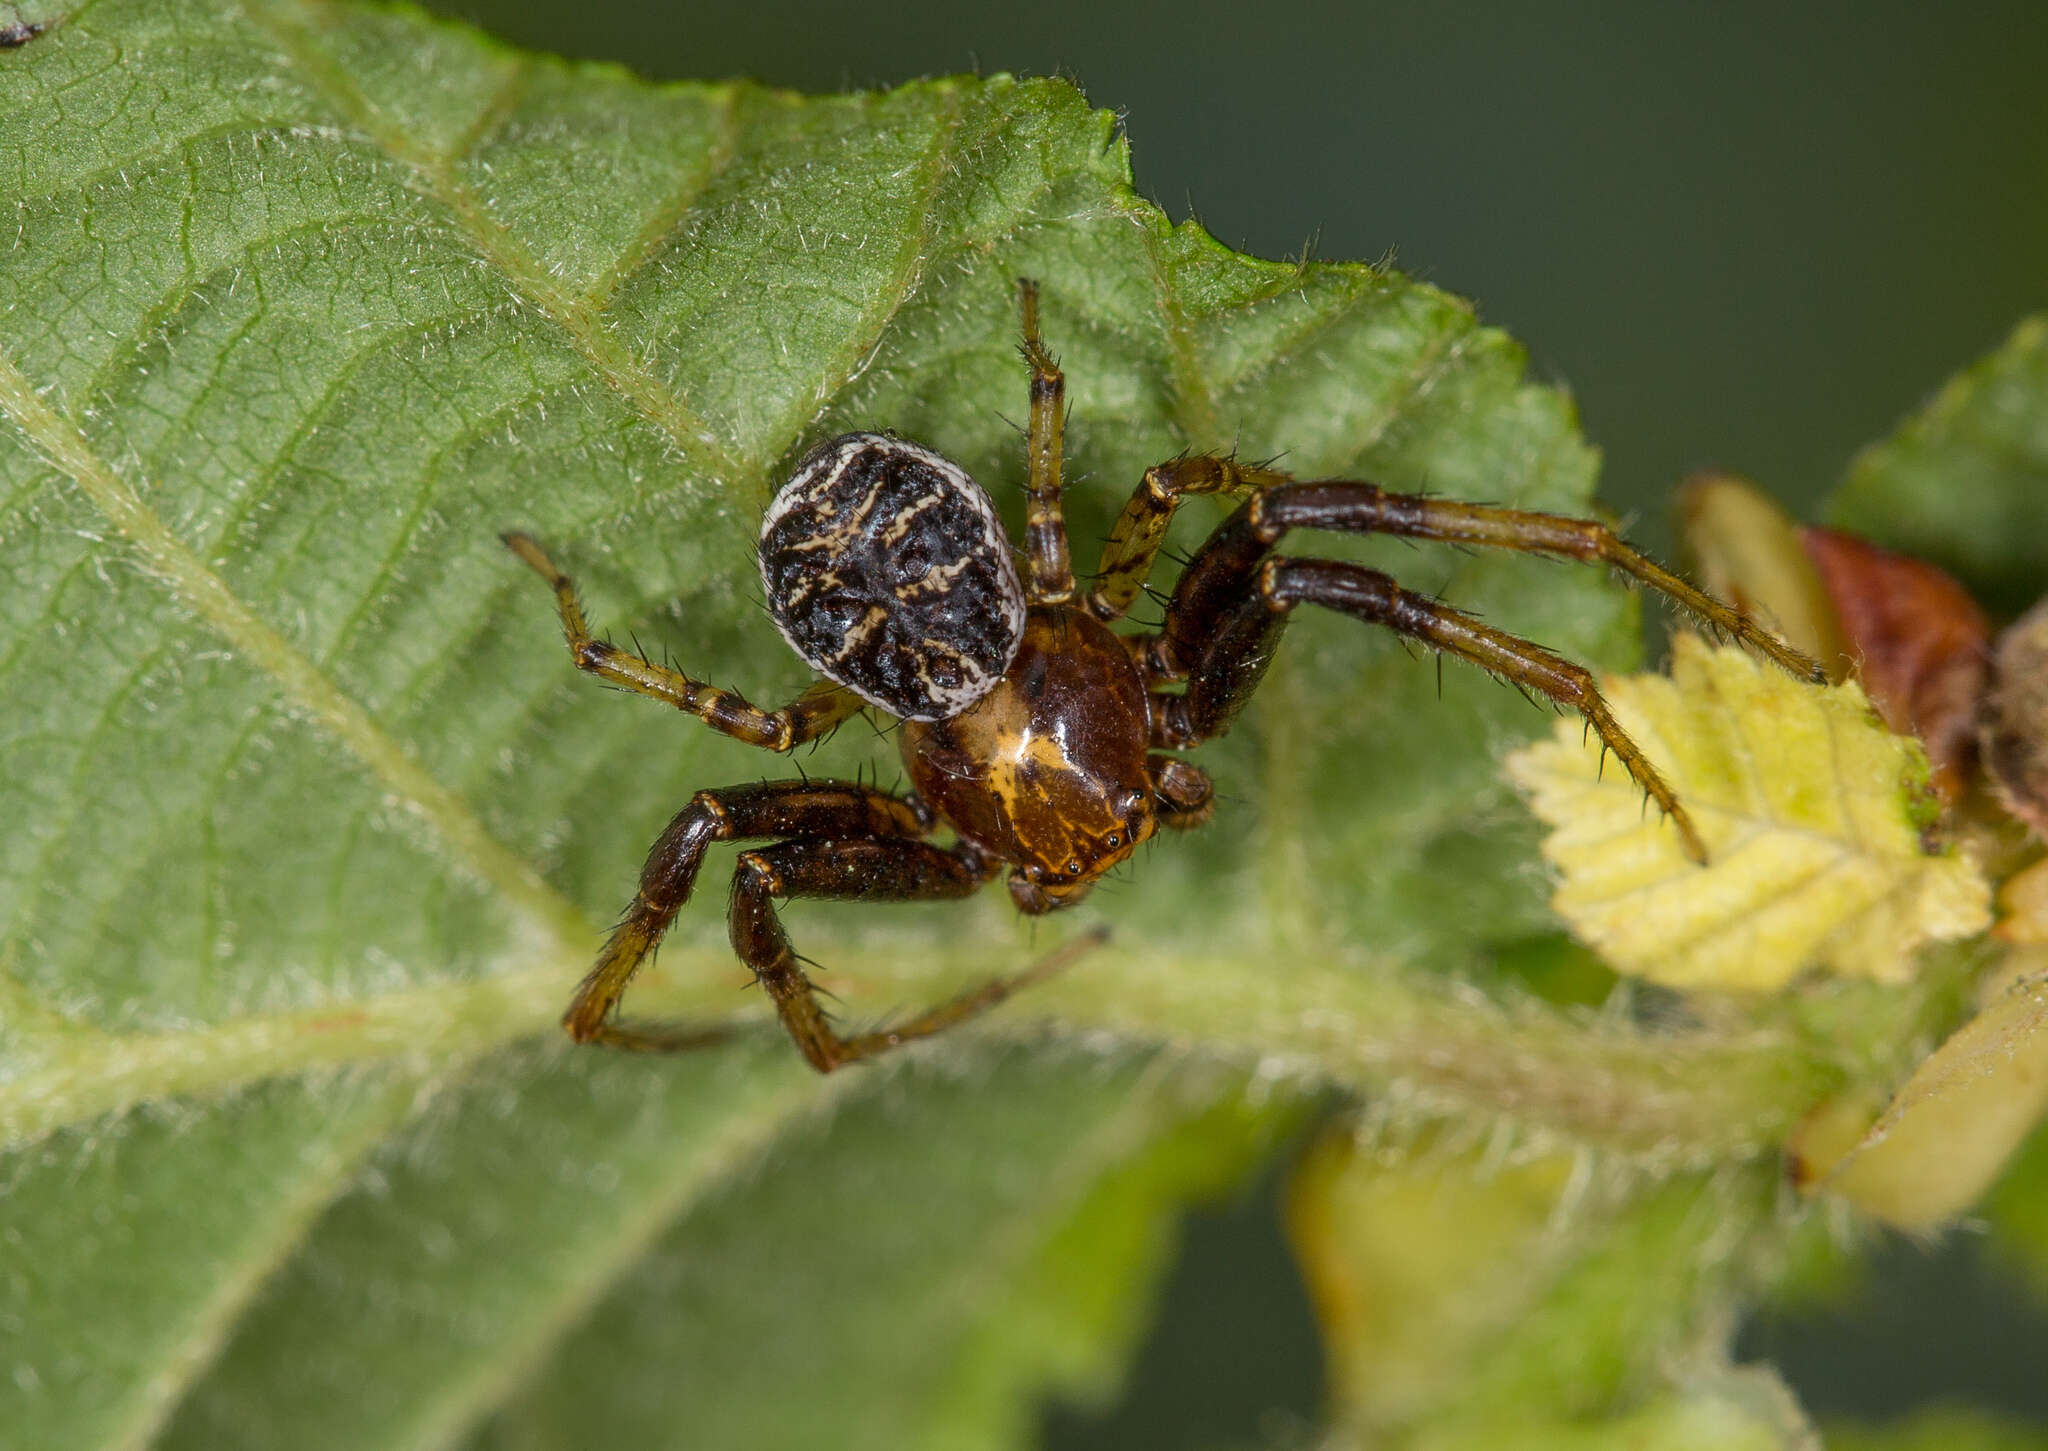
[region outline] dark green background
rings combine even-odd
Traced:
[[[620,61],[653,78],[747,76],[806,91],[833,91],[973,68],[1071,76],[1097,104],[1125,112],[1140,186],[1176,216],[1193,212],[1224,242],[1263,254],[1382,259],[1468,297],[1529,345],[1537,372],[1575,391],[1589,436],[1606,451],[1605,496],[1637,517],[1636,536],[1668,551],[1665,493],[1686,472],[1711,465],[1746,473],[1809,512],[1849,458],[2048,295],[2048,5],[1783,5],[1489,4],[1097,3],[1064,9],[943,2],[857,6],[778,0],[717,8],[607,0],[436,0],[435,7],[535,50]],[[1265,1215],[1251,1209],[1201,1221],[1127,1405],[1107,1424],[1054,1417],[1051,1445],[1094,1446],[1219,1445],[1251,1438],[1268,1406],[1314,1410],[1313,1343]],[[2048,1340],[2038,1313],[2016,1307],[1965,1248],[1937,1257],[1896,1249],[1872,1294],[1839,1325],[1766,1327],[1749,1342],[1779,1358],[1817,1412],[1894,1414],[1947,1388],[2048,1417],[2038,1374],[1999,1374]],[[1985,1286],[1970,1303],[1951,1294],[1958,1279]]]

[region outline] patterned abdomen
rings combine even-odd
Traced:
[[[985,492],[957,465],[920,445],[886,434],[858,433],[832,439],[810,451],[771,503],[764,518],[759,556],[769,613],[788,642],[814,669],[897,717],[928,722],[952,717],[988,693],[1007,670],[1021,642],[1025,613],[1023,593],[1005,532]]]

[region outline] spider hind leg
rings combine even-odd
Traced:
[[[691,896],[707,848],[718,841],[796,835],[914,838],[929,831],[932,819],[921,803],[846,782],[797,780],[772,782],[700,792],[672,819],[647,855],[638,892],[580,985],[562,1021],[572,1040],[657,1052],[707,1040],[698,1029],[618,1024],[613,1016],[629,982]]]
[[[937,1033],[990,1010],[1019,990],[1051,975],[1102,938],[1100,933],[1086,934],[1020,972],[991,979],[904,1020],[872,1031],[843,1037],[818,1002],[820,991],[804,972],[775,908],[775,899],[939,900],[969,896],[992,876],[995,864],[978,857],[907,840],[835,840],[797,839],[743,855],[735,872],[730,911],[731,944],[772,999],[790,1036],[810,1064],[821,1074]]]

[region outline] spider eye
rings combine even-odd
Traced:
[[[1082,870],[1082,863],[1077,859],[1073,859],[1067,865],[1066,870],[1068,874],[1078,876]]]
[[[1114,849],[1120,846],[1121,842],[1120,836],[1116,833],[1112,833],[1105,840],[1105,848]]]

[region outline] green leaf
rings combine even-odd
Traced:
[[[2025,1284],[2041,1302],[2048,1305],[2048,1125],[2039,1125],[2017,1151],[2003,1176],[1982,1207],[1995,1232],[1994,1250],[2015,1265]]]
[[[1837,1422],[1827,1426],[1826,1445],[1834,1451],[2039,1451],[2048,1446],[2048,1432],[2035,1423],[2010,1420],[1962,1407],[1942,1407],[1919,1412],[1896,1423],[1871,1425]]]
[[[2000,349],[1960,373],[1894,435],[1861,455],[1828,506],[1829,521],[1897,550],[1931,561],[1953,573],[1996,613],[2016,614],[2042,596],[2048,575],[2048,316],[2023,322]]]
[[[1531,1417],[1504,1418],[1492,1424],[1425,1434],[1410,1443],[1419,1451],[1474,1451],[1510,1443],[1525,1451],[1814,1451],[1820,1441],[1789,1389],[1769,1367],[1744,1366],[1739,1368],[1715,1367],[1611,1419],[1595,1421],[1549,1420]]]
[[[1050,1383],[1093,1389],[1136,1325],[1140,1291],[1161,1265],[1163,1211],[1239,1176],[1287,1116],[1236,1108],[1242,1085],[1148,1066],[1009,1052],[958,1073],[841,1076],[824,1093],[780,1043],[660,1064],[547,1048],[508,1050],[432,1094],[404,1077],[266,1085],[221,1106],[129,1117],[112,1136],[65,1131],[29,1152],[9,1184],[9,1320],[40,1332],[7,1422],[22,1445],[360,1446],[453,1444],[482,1421],[481,1444],[530,1444],[536,1426],[557,1425],[550,1443],[764,1445],[814,1444],[843,1417],[835,1443],[862,1446],[1023,1444],[1031,1393]],[[947,1151],[917,1154],[910,1142],[930,1135]],[[1063,1253],[1074,1242],[1094,1247],[1094,1262]]]
[[[1572,1153],[1465,1149],[1441,1135],[1426,1137],[1397,1155],[1345,1125],[1325,1134],[1294,1176],[1289,1199],[1289,1230],[1325,1330],[1337,1424],[1363,1444],[1434,1446],[1544,1444],[1535,1427],[1561,1445],[1696,1444],[1693,1412],[1668,1398],[1670,1376],[1710,1344],[1729,1301],[1779,1262],[1787,1239],[1775,1213],[1776,1172],[1764,1169],[1646,1183],[1623,1166]]]
[[[785,1443],[1017,1444],[1042,1387],[1107,1385],[1178,1201],[1238,1177],[1299,1106],[1269,1082],[1304,1076],[1674,1164],[1752,1153],[1775,1140],[1836,1071],[1733,1028],[1654,1042],[1537,1006],[1465,1002],[1439,976],[1550,930],[1526,822],[1494,763],[1545,719],[1473,672],[1418,667],[1396,643],[1335,618],[1305,619],[1239,730],[1205,756],[1225,796],[1216,829],[1163,843],[1081,916],[1116,926],[1116,945],[982,1025],[860,1074],[814,1080],[774,1034],[678,1062],[621,1061],[553,1048],[553,1021],[660,825],[695,789],[791,769],[574,675],[544,597],[495,536],[529,528],[580,578],[600,625],[662,643],[694,672],[774,702],[806,678],[752,603],[754,521],[792,455],[844,426],[891,426],[953,454],[1017,514],[1015,278],[1034,276],[1071,384],[1072,533],[1086,556],[1146,464],[1190,447],[1285,455],[1288,467],[1557,510],[1588,508],[1594,463],[1563,396],[1525,383],[1521,351],[1456,300],[1380,269],[1242,259],[1136,198],[1114,123],[1062,83],[959,79],[811,100],[744,85],[647,87],[614,70],[526,57],[409,13],[283,0],[98,0],[0,59],[0,169],[14,213],[0,272],[0,802],[0,1181],[7,1189],[0,1424],[35,1447],[166,1444]],[[994,893],[972,904],[791,913],[851,1020],[918,1006],[1045,948]],[[1337,542],[1557,649],[1612,667],[1633,655],[1632,604],[1594,571]],[[762,1014],[725,946],[715,887],[686,913],[633,1006],[685,1015]],[[803,764],[812,774],[893,771],[890,741],[854,727]]]

